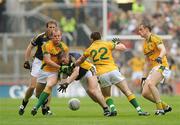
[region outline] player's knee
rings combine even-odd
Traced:
[[[141,95],[145,98],[147,98],[149,94],[149,93],[150,92],[146,91],[143,90]]]
[[[30,85],[29,83],[29,88],[35,89],[36,85],[35,83],[31,83]]]
[[[151,83],[147,85],[149,86],[148,87],[151,89],[152,89],[156,86],[155,85]]]
[[[87,89],[87,92],[92,95],[93,93],[93,91],[91,89]]]
[[[29,86],[28,89],[32,91],[34,91],[35,87],[36,86]]]
[[[145,99],[147,96],[147,92],[142,92],[141,96],[142,95]]]
[[[92,95],[94,95],[96,92],[96,90],[94,89],[87,89],[88,93]]]
[[[46,86],[44,90],[44,92],[51,93],[52,90],[52,86]]]

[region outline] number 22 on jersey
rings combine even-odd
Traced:
[[[91,50],[90,54],[93,60],[93,62],[103,61],[104,60],[108,60],[109,58],[107,54],[108,50],[107,48],[103,47],[102,47],[97,50],[95,49]]]

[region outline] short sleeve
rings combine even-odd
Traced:
[[[83,54],[85,57],[89,57],[90,54],[89,49],[86,49]]]
[[[31,39],[31,43],[33,46],[37,46],[40,40],[40,38],[38,34],[36,37],[35,35],[35,37]]]
[[[45,54],[49,54],[50,52],[50,48],[48,43],[46,43],[42,45],[42,49],[43,55]]]
[[[65,52],[68,52],[69,50],[68,46],[64,43],[62,42],[61,41],[62,45],[62,46]]]
[[[115,48],[116,45],[117,44],[111,41],[109,41],[108,44],[109,49],[112,50]]]
[[[153,41],[154,41],[156,45],[163,44],[163,42],[161,38],[157,36],[153,36]]]

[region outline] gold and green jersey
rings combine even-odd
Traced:
[[[66,44],[61,41],[58,46],[56,46],[52,43],[54,42],[50,40],[42,46],[43,55],[44,54],[50,54],[51,57],[50,57],[53,62],[55,62],[55,63],[60,65],[60,62],[59,55],[62,51],[67,52],[69,51],[69,49]],[[49,72],[57,72],[59,69],[56,68],[46,64],[44,61],[44,60],[43,58],[42,66],[42,70]]]
[[[145,40],[144,43],[143,47],[144,53],[146,56],[148,60],[151,65],[151,69],[152,68],[158,65],[159,65],[155,60],[159,55],[160,54],[160,50],[158,49],[158,45],[161,44],[163,44],[163,42],[161,38],[156,35],[152,34],[151,34],[149,38],[149,40]],[[168,62],[166,57],[165,55],[162,59],[162,65],[166,67],[168,67]]]
[[[93,42],[90,47],[86,49],[83,55],[86,57],[89,57],[90,59],[96,67],[97,73],[97,75],[101,75],[105,73],[109,72],[113,70],[118,69],[118,68],[114,61],[112,54],[113,49],[115,48],[115,44],[114,43],[110,41],[97,40]]]

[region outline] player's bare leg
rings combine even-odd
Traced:
[[[52,115],[52,111],[51,113],[49,106],[47,105],[50,104],[50,100],[51,96],[48,96],[48,98],[41,107],[42,109],[42,114],[45,115]],[[38,99],[40,95],[43,91],[46,85],[47,84],[41,83],[37,83],[36,88],[36,96]]]
[[[111,97],[111,86],[106,87],[102,88],[101,89],[101,90],[106,101],[106,103],[109,107],[111,111],[111,116],[116,116],[117,115],[117,111],[115,106],[114,103],[113,99]]]
[[[33,94],[34,90],[36,86],[36,82],[37,78],[32,76],[31,75],[31,80],[27,90],[26,91],[24,99],[22,100],[22,104],[20,106],[19,111],[19,115],[23,115],[25,111],[24,111],[29,101],[29,99]]]
[[[88,85],[87,89],[88,88],[87,92],[90,97],[102,107],[104,111],[104,115],[107,116],[111,115],[110,114],[110,110],[109,112],[108,107],[105,101],[99,86],[97,81],[98,81],[96,76],[92,76],[88,78],[87,79],[87,85],[88,83],[87,87]]]
[[[140,116],[146,116],[151,115],[147,112],[143,112],[142,109],[138,103],[135,96],[131,91],[127,85],[127,83],[124,79],[123,81],[115,85],[126,95],[126,96],[128,99],[128,100],[133,106],[137,111]]]
[[[34,106],[31,112],[31,113],[33,116],[36,115],[37,111],[38,110],[40,106],[42,106],[45,101],[46,101],[48,97],[51,93],[52,89],[57,83],[57,76],[56,75],[52,76],[48,78],[47,79],[47,83],[45,88],[41,94],[40,93],[39,99],[35,107]]]
[[[157,110],[155,113],[157,115],[163,115],[165,114],[164,110],[160,96],[159,92],[156,86],[162,79],[162,77],[163,77],[161,73],[157,71],[153,71],[155,72],[152,72],[150,76],[148,78],[145,83],[147,89],[148,87],[149,89],[149,90],[153,97],[156,104]]]

